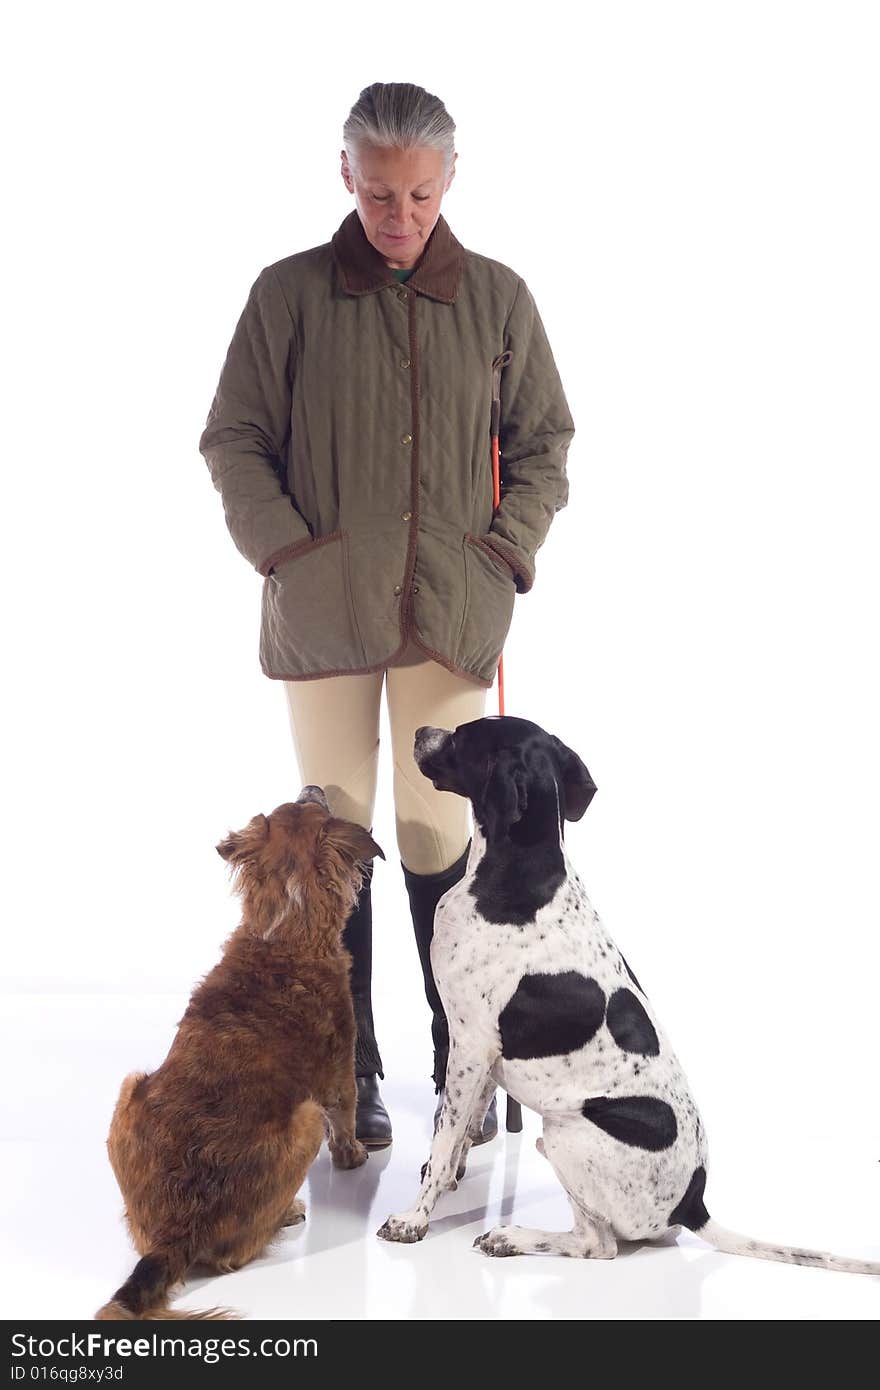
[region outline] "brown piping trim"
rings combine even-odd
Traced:
[[[534,571],[527,568],[513,547],[508,543],[496,537],[494,533],[490,533],[484,542],[487,547],[496,549],[513,570],[518,578],[522,580],[522,587],[517,583],[518,592],[527,592],[532,588],[534,581]]]
[[[318,537],[307,537],[283,547],[270,555],[259,568],[259,573],[268,578],[269,569],[276,567],[304,551],[314,549],[329,542],[341,539],[345,533],[341,530],[337,530],[324,536]]]
[[[298,681],[322,679],[326,677],[354,674],[371,674],[386,670],[389,664],[403,648],[399,648],[390,657],[379,663],[362,667],[351,667],[305,674],[289,675],[264,670],[263,673],[268,679]],[[411,640],[429,655],[432,659],[437,661],[452,673],[486,689],[490,689],[494,683],[494,676],[487,680],[463,669],[436,653],[422,643],[415,629],[411,633]]]
[[[494,678],[487,680],[465,671],[450,660],[428,646],[421,636],[414,622],[409,634],[410,640],[433,660],[455,674],[464,677],[470,681],[490,689],[494,682]]]
[[[490,544],[482,538],[470,533],[465,533],[465,540],[478,547],[485,552],[510,580],[514,580],[516,573],[510,563]]]

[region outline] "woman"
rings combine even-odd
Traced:
[[[432,1021],[435,1089],[444,1086],[448,1040],[446,1021],[431,973],[429,950],[436,902],[464,874],[470,842],[468,802],[432,787],[413,761],[414,730],[421,725],[453,726],[482,716],[512,615],[515,596],[533,587],[535,554],[568,494],[564,462],[574,427],[532,295],[512,269],[460,246],[439,210],[455,173],[454,124],[440,99],[409,83],[375,84],[363,90],[344,127],[342,178],[356,205],[328,243],[269,264],[257,277],[234,332],[200,444],[237,547],[264,578],[260,656],[263,673],[284,683],[301,779],[323,787],[334,812],[371,830],[377,777],[381,693],[385,684],[392,742],[397,841]],[[384,1074],[374,1031],[371,1002],[371,874],[345,932],[357,1022],[358,1138],[374,1148],[391,1143],[391,1125],[376,1083]],[[500,373],[502,498],[494,515],[490,452],[490,401]],[[494,1101],[483,1127],[483,1142],[498,1130]]]

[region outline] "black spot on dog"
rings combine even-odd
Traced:
[[[619,988],[612,995],[608,1004],[606,1019],[607,1025],[617,1045],[626,1052],[655,1056],[659,1054],[659,1043],[656,1032],[646,1011],[638,998],[628,988]]]
[[[583,1116],[621,1143],[651,1151],[660,1151],[671,1146],[677,1137],[678,1130],[675,1115],[670,1105],[653,1097],[610,1097],[604,1096],[586,1100],[581,1108]]]
[[[595,980],[573,970],[556,974],[529,974],[522,977],[513,996],[500,1014],[498,1022],[502,1041],[502,1055],[507,1060],[528,1060],[565,1054],[581,1048],[596,1035],[604,1019],[606,998],[604,992]]]
[[[505,844],[491,845],[476,868],[470,888],[480,918],[490,923],[523,926],[534,921],[538,911],[552,901],[565,877],[564,859],[558,843],[552,842],[527,845]]]
[[[667,1225],[680,1225],[694,1232],[698,1232],[710,1218],[703,1201],[706,1181],[706,1171],[701,1165],[694,1172],[682,1199],[670,1214]]]

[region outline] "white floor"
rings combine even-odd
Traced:
[[[872,1278],[717,1255],[689,1235],[670,1248],[625,1248],[615,1262],[590,1263],[543,1256],[493,1261],[471,1248],[475,1236],[502,1220],[562,1230],[570,1225],[568,1208],[548,1166],[534,1151],[540,1120],[527,1112],[524,1131],[473,1151],[465,1181],[438,1204],[430,1233],[418,1246],[393,1246],[374,1235],[387,1214],[409,1206],[428,1147],[433,1106],[427,1054],[397,1045],[383,1092],[395,1126],[395,1144],[354,1173],[334,1172],[324,1149],[305,1188],[308,1221],[285,1232],[269,1255],[233,1275],[191,1281],[175,1302],[179,1308],[227,1304],[251,1319],[875,1319],[880,1309],[880,1284]],[[3,998],[3,1049],[7,1074],[18,1078],[5,1112],[0,1179],[3,1236],[2,1305],[6,1319],[89,1318],[130,1272],[134,1259],[120,1216],[121,1203],[103,1146],[108,1120],[123,1073],[161,1060],[186,1000],[178,996],[29,995]],[[817,1110],[806,1132],[759,1146],[751,1129],[733,1116],[723,1133],[713,1133],[709,1208],[719,1221],[755,1235],[880,1260],[876,1150],[867,1139],[838,1138],[836,1115]]]

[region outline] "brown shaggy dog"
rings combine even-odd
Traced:
[[[321,788],[306,786],[297,801],[253,818],[244,830],[229,835],[216,849],[231,864],[243,903],[243,920],[225,944],[223,958],[195,989],[165,1062],[153,1073],[132,1073],[123,1083],[107,1139],[110,1160],[126,1205],[126,1218],[135,1247],[142,1256],[128,1280],[96,1315],[97,1320],[234,1317],[224,1310],[175,1313],[167,1308],[169,1291],[195,1263],[226,1273],[255,1258],[283,1226],[304,1218],[304,1206],[296,1195],[328,1129],[333,1165],[353,1169],[368,1158],[355,1136],[354,1021],[348,977],[351,959],[340,938],[361,884],[361,864],[383,852],[363,827],[332,816]]]

